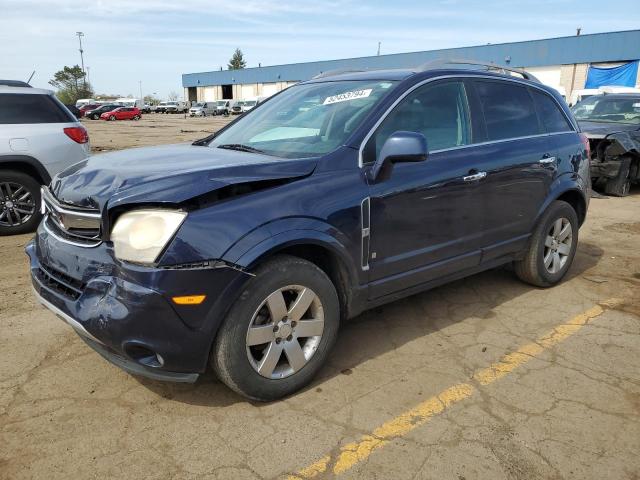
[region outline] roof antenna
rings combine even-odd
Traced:
[[[34,70],[29,78],[26,83],[29,84],[30,84],[30,82],[35,74],[35,70]]]

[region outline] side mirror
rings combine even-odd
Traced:
[[[388,137],[383,145],[379,155],[374,164],[368,173],[368,179],[373,182],[378,182],[389,178],[394,163],[405,162],[420,162],[426,160],[428,153],[427,141],[424,135],[420,133],[405,131],[396,131]]]

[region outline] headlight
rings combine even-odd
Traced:
[[[182,211],[166,210],[141,209],[128,212],[121,215],[117,220],[111,232],[111,239],[114,245],[115,255],[118,259],[138,263],[153,264],[161,252],[180,226],[186,217],[187,213]]]

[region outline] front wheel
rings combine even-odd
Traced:
[[[18,171],[5,170],[0,172],[0,236],[26,233],[35,230],[42,216],[39,209],[40,201],[40,185],[33,177]]]
[[[231,309],[217,335],[212,352],[211,363],[219,378],[234,391],[254,400],[267,401],[278,399],[299,390],[310,382],[324,363],[336,339],[340,320],[338,297],[334,285],[324,272],[313,264],[300,258],[283,255],[276,257],[259,267]]]
[[[134,121],[138,121],[140,118],[140,116],[139,115],[135,115],[133,118]]]
[[[578,240],[578,230],[579,226],[576,212],[571,205],[563,201],[554,201],[542,216],[532,235],[528,251],[523,259],[514,263],[515,271],[520,279],[530,284],[540,287],[550,287],[560,282],[570,268],[576,251]]]
[[[110,121],[115,121],[116,119],[117,118],[113,115],[112,114],[109,118]]]

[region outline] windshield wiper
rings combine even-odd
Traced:
[[[264,153],[264,151],[250,146],[249,145],[239,144],[221,144],[223,145],[218,145],[217,148],[233,150],[259,154]]]
[[[192,145],[197,146],[206,146],[215,138],[216,134],[216,132],[213,133],[203,138],[195,140],[192,144]]]

